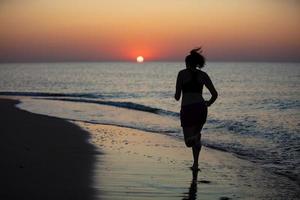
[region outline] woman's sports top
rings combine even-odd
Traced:
[[[203,87],[203,83],[198,80],[198,71],[192,72],[194,71],[189,70],[192,76],[191,80],[183,84],[182,91],[184,93],[200,93],[202,94]]]

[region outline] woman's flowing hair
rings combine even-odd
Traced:
[[[205,58],[202,54],[202,50],[200,46],[199,48],[196,48],[191,50],[189,55],[188,56],[187,55],[185,59],[186,67],[189,68],[194,68],[198,67],[200,68],[204,67],[205,63]]]

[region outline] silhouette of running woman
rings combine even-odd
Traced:
[[[181,125],[183,129],[185,143],[187,147],[192,147],[193,155],[194,162],[191,168],[193,170],[198,170],[198,160],[202,145],[201,142],[201,131],[206,121],[207,115],[207,107],[211,106],[214,103],[218,96],[218,94],[209,76],[205,72],[201,71],[205,64],[205,58],[201,54],[201,48],[197,48],[192,50],[189,55],[185,58],[186,68],[182,70],[178,73],[176,85],[175,99],[178,101],[180,98],[182,93],[181,109],[180,114]],[[211,94],[211,99],[207,101],[202,97],[203,86],[207,88]]]

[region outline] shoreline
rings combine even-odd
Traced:
[[[52,116],[56,116],[69,121],[75,120],[97,124],[105,124],[142,130],[149,132],[159,132],[181,138],[180,135],[181,129],[178,125],[179,120],[172,117],[167,117],[163,115],[146,112],[140,112],[130,106],[126,108],[114,104],[110,105],[105,105],[96,103],[92,103],[88,100],[72,99],[72,101],[66,101],[59,98],[38,98],[30,96],[14,96],[16,99],[21,98],[23,103],[17,107],[26,111]],[[295,181],[300,186],[298,173],[299,169],[297,166],[298,160],[296,139],[288,141],[292,146],[287,148],[289,151],[282,151],[285,149],[281,145],[285,143],[289,146],[287,142],[279,140],[275,134],[266,138],[262,132],[257,132],[255,136],[247,135],[243,136],[244,133],[239,133],[234,127],[241,129],[244,123],[237,123],[233,121],[226,125],[227,121],[213,122],[214,126],[208,121],[203,132],[209,131],[203,134],[204,141],[203,142],[205,146],[225,152],[233,153],[237,157],[250,161],[254,163],[258,163],[278,175],[288,177],[291,181]],[[223,128],[228,129],[224,134],[220,134],[215,130],[222,124],[220,131],[224,131]],[[273,141],[269,139],[273,137],[278,139]],[[232,135],[231,128],[236,133]],[[59,95],[59,93],[54,93],[54,96]],[[262,133],[262,137],[258,136]],[[168,126],[169,122],[172,125]],[[72,95],[72,94],[72,93],[66,95]]]
[[[11,166],[12,159],[18,152],[14,152],[11,148],[19,148],[19,160],[26,158],[29,162],[21,168],[29,171],[35,180],[42,179],[46,182],[39,186],[34,185],[31,187],[42,187],[39,194],[44,199],[53,199],[53,194],[48,197],[51,183],[52,177],[47,177],[40,171],[35,171],[39,166],[32,168],[32,163],[48,162],[43,158],[50,154],[52,160],[48,166],[42,166],[47,172],[53,167],[60,173],[63,167],[72,174],[78,175],[78,180],[82,178],[86,182],[75,183],[71,186],[67,186],[69,179],[57,189],[55,199],[65,199],[58,194],[73,187],[77,192],[81,193],[81,186],[87,183],[88,187],[82,189],[87,196],[80,199],[196,199],[197,197],[207,199],[296,199],[299,194],[299,189],[298,185],[291,183],[284,177],[273,174],[248,161],[236,157],[230,153],[203,147],[200,156],[200,166],[201,170],[198,174],[198,179],[195,181],[189,168],[192,162],[192,155],[189,149],[184,146],[184,142],[170,136],[110,125],[102,125],[63,119],[31,113],[9,105],[3,106],[2,100],[0,100],[1,111],[7,109],[6,113],[11,116],[10,121],[22,114],[24,119],[5,124],[7,133],[11,132],[11,126],[22,130],[23,126],[34,132],[43,125],[38,122],[45,118],[48,123],[54,122],[53,127],[59,126],[64,130],[71,127],[77,134],[71,134],[67,131],[53,134],[50,129],[42,128],[45,138],[32,134],[29,138],[40,145],[37,149],[33,144],[19,147],[20,141],[13,141],[18,138],[10,138],[13,142],[11,147],[1,138],[3,144],[1,148],[6,149],[7,154],[4,160],[8,160]],[[6,169],[1,171],[1,178],[5,171],[10,171],[11,176],[7,175],[3,182],[4,187],[12,187],[8,192],[0,192],[1,196],[13,193],[13,189],[20,190],[20,195],[23,193],[29,195],[22,186],[28,183],[23,178],[30,178],[28,174],[22,174],[20,168],[10,168],[5,163]],[[83,146],[75,151],[71,148],[63,148],[64,155],[43,150],[44,146],[49,144],[49,138],[56,142],[66,137],[65,132],[70,139],[77,137],[79,144]],[[8,179],[16,172],[23,175],[22,182],[18,183]],[[63,160],[72,154],[77,168],[68,161],[73,159]],[[65,164],[59,167],[54,163],[59,159]],[[5,186],[6,180],[10,181],[11,185]],[[30,119],[31,127],[25,122]],[[36,155],[31,155],[34,150]],[[21,101],[21,97],[15,98]],[[11,137],[6,133],[5,137]],[[81,168],[86,166],[85,171]],[[2,113],[2,118],[6,118]],[[29,145],[29,154],[27,151]]]
[[[96,192],[92,186],[93,182],[92,177],[96,155],[99,154],[94,146],[87,142],[90,134],[74,124],[70,122],[58,118],[35,114],[14,107],[21,101],[0,98],[0,107],[1,113],[0,117],[1,123],[0,130],[1,134],[0,145],[1,166],[0,171],[0,198],[5,200],[16,199],[29,199],[33,200],[38,199],[85,199],[89,200],[94,199]]]
[[[135,129],[118,127],[110,125],[100,125],[81,122],[73,122],[91,133],[91,143],[100,148],[103,152],[102,160],[104,164],[98,167],[95,176],[97,188],[105,199],[198,199],[238,199],[296,199],[299,194],[298,185],[290,182],[288,178],[275,175],[249,161],[244,160],[236,157],[231,153],[223,152],[205,147],[201,150],[199,166],[201,170],[197,175],[193,174],[189,167],[192,165],[192,156],[191,149],[185,147],[184,142],[170,136],[156,133],[149,133]]]

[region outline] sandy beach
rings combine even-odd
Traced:
[[[88,123],[76,121],[71,122],[56,118],[35,114],[20,110],[14,107],[17,101],[13,100],[0,100],[1,118],[1,137],[0,141],[1,167],[0,173],[1,181],[1,190],[0,195],[1,199],[224,199],[297,199],[299,192],[299,186],[286,178],[271,173],[252,162],[240,159],[229,153],[203,147],[200,157],[200,171],[193,174],[189,167],[193,164],[190,149],[186,148],[182,140],[170,136],[121,127]]]

